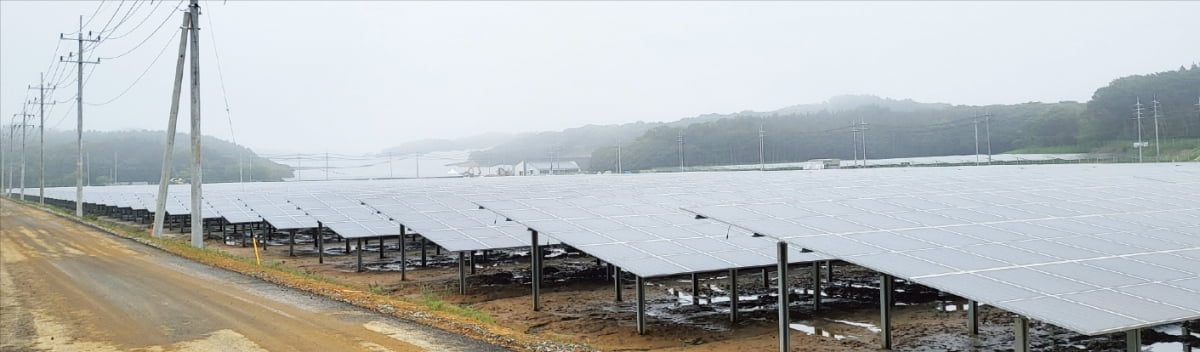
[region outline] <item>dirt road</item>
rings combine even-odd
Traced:
[[[382,315],[187,260],[50,215],[39,210],[0,200],[0,328],[0,350],[111,351],[139,350],[154,351],[500,351],[504,349],[436,329]]]

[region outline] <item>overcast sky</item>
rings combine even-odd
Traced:
[[[958,104],[1087,101],[1095,89],[1120,76],[1171,70],[1200,61],[1200,2],[927,2],[824,3],[818,2],[469,2],[423,3],[417,2],[201,1],[203,133],[229,140],[231,131],[223,97],[227,97],[236,140],[261,152],[375,152],[403,141],[503,132],[554,130],[583,125],[672,120],[701,114],[774,109],[801,103],[815,103],[845,93]],[[165,129],[181,18],[176,2],[108,1],[102,2],[0,1],[0,115],[7,123],[43,70],[58,71],[57,57],[77,50],[74,41],[59,41],[59,33],[77,32],[80,14],[86,21],[97,12],[84,31],[106,31],[111,37],[87,54],[112,58],[146,42],[124,56],[102,60],[85,86],[84,100],[98,106],[85,104],[85,130]],[[74,84],[58,88],[53,98],[61,102],[47,117],[47,127],[74,129]],[[179,130],[187,131],[187,80]],[[71,83],[75,74],[73,63],[62,72],[60,82]],[[217,63],[224,75],[224,95]]]

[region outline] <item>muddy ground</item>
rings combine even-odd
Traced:
[[[745,269],[739,272],[739,322],[730,324],[728,272],[701,274],[700,305],[692,305],[690,276],[646,279],[648,330],[644,336],[636,333],[632,275],[623,277],[623,302],[616,301],[609,267],[571,248],[550,248],[546,252],[541,312],[531,310],[528,249],[493,251],[485,258],[477,254],[476,273],[468,276],[468,295],[458,295],[457,254],[439,253],[430,243],[425,267],[421,265],[419,243],[407,241],[407,281],[400,281],[398,240],[385,240],[384,258],[380,260],[378,239],[364,245],[364,272],[357,272],[356,245],[352,242],[350,251],[333,237],[325,246],[325,264],[320,264],[310,235],[298,235],[295,256],[288,256],[287,238],[275,236],[259,249],[264,261],[277,261],[349,283],[375,287],[393,295],[416,299],[431,292],[450,302],[467,304],[492,314],[498,324],[557,340],[581,343],[601,350],[624,351],[658,350],[719,351],[777,351],[776,291],[763,283],[762,269]],[[812,310],[812,268],[805,263],[790,268],[792,333],[792,349],[803,351],[859,351],[879,348],[878,274],[869,270],[841,262],[834,265],[832,282],[827,284],[820,311]],[[921,351],[1000,351],[1013,349],[1012,314],[981,305],[981,334],[976,338],[967,336],[965,300],[921,286],[898,282],[892,323],[895,349]],[[1034,351],[1122,351],[1123,335],[1085,337],[1048,324],[1030,323]],[[1180,335],[1179,324],[1145,330],[1143,340],[1148,350],[1182,350],[1184,343],[1200,348],[1200,334]],[[252,247],[242,247],[238,238],[210,239],[208,245],[244,256],[253,257]],[[774,269],[767,280],[774,286]]]
[[[5,199],[0,204],[0,351],[338,351],[357,350],[405,352],[412,351],[503,351],[508,349],[383,314],[178,257],[164,251],[106,233],[28,206],[17,206]]]

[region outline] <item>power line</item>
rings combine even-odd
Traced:
[[[223,78],[223,72],[221,68],[221,62],[215,37],[215,30],[211,20],[212,16],[210,15],[206,17],[209,24],[209,35],[212,41],[213,52],[215,57],[221,91],[231,135],[230,136],[233,144],[237,145],[236,136],[233,124],[226,90]],[[243,171],[242,168],[242,152],[239,148],[238,168],[239,166],[239,183],[241,180]],[[208,0],[205,1],[205,6],[208,6]]]
[[[164,54],[166,49],[170,47],[170,45],[176,37],[177,33],[171,36],[163,47],[153,60],[139,76],[127,87],[115,97],[104,102],[100,103],[96,103],[84,102],[85,105],[94,106],[102,106],[113,102],[121,98],[133,88],[154,66],[159,59]]]
[[[114,56],[108,57],[100,57],[106,60],[119,58],[124,56],[138,49],[147,42],[164,27],[167,22],[171,19],[174,12],[179,10],[179,6],[183,4],[183,1],[181,0],[175,7],[173,11],[166,16],[154,30],[152,33],[151,33],[140,42],[132,48],[120,54]]]
[[[106,0],[101,0],[94,11],[89,17],[88,20],[81,25],[80,31],[68,33],[65,33],[65,35],[73,35],[78,34],[82,32],[82,28],[90,24],[93,19],[98,15],[100,10],[106,2]]]
[[[119,39],[129,35],[133,33],[149,20],[157,10],[165,1],[159,1],[154,7],[147,16],[142,19],[138,24],[127,32],[119,36],[106,36],[105,39]]]

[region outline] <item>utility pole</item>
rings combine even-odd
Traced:
[[[680,172],[683,172],[685,167],[684,145],[684,136],[681,130],[677,135],[677,139],[679,151],[678,152],[680,168]]]
[[[117,182],[117,173],[118,155],[118,151],[114,149],[114,155],[112,169],[112,179],[111,183],[115,185]]]
[[[389,174],[389,178],[394,178],[393,156],[392,152],[388,152],[388,156]]]
[[[855,128],[852,124],[850,131],[852,136],[853,154],[854,159],[852,165],[857,166],[859,163],[858,154],[859,156],[858,149],[859,145],[858,144],[858,137],[859,129]]]
[[[86,174],[86,186],[90,187],[91,185],[90,168],[90,152],[85,152]]]
[[[193,219],[191,223],[191,241],[193,246],[200,248],[204,247],[203,238],[202,176],[201,157],[201,110],[199,34],[199,24],[200,6],[197,0],[190,0],[189,10],[191,19],[190,37],[191,55],[190,59],[191,73],[191,132],[190,130],[192,159],[191,168],[191,211]]]
[[[29,89],[36,89],[40,92],[38,101],[39,107],[39,165],[40,171],[39,176],[40,180],[39,193],[39,203],[45,205],[45,164],[44,141],[45,105],[48,105],[45,101],[45,91],[48,89],[54,89],[55,87],[45,87],[44,73],[40,73],[40,82],[38,87],[29,87]],[[53,101],[50,105],[54,105]]]
[[[765,132],[762,124],[761,124],[758,132],[759,146],[760,167],[760,171],[765,171],[765,151],[764,142]]]
[[[181,94],[189,27],[191,26],[190,13],[185,12],[183,16],[183,23],[180,28],[181,32],[171,104],[169,114],[169,121],[167,129],[166,142],[162,160],[161,171],[156,201],[155,218],[152,233],[152,237],[158,238],[162,236],[165,223],[165,203],[168,196],[168,190],[172,161]]]
[[[5,182],[11,180],[11,175],[6,177],[7,173],[4,170],[11,170],[8,164],[7,156],[11,153],[5,153],[3,148],[4,142],[3,144],[4,139],[2,135],[0,135],[0,185],[3,189],[2,195],[8,195],[9,183]],[[12,130],[10,127],[10,142],[9,144],[11,152],[11,140]],[[2,132],[4,126],[0,126],[0,132]]]
[[[13,175],[14,166],[12,165],[11,156],[14,151],[13,147],[15,143],[15,136],[16,126],[15,122],[9,125],[8,151],[9,159],[4,165],[7,167],[7,181],[4,185],[5,189],[5,193],[11,197],[11,192],[13,188],[13,181],[14,173]]]
[[[974,120],[974,128],[975,150],[975,165],[978,166],[980,165],[980,157],[979,134],[978,127],[979,123],[979,118],[977,115]]]
[[[622,148],[621,144],[617,144],[617,171],[618,175],[623,173],[622,160]]]
[[[1155,95],[1154,95],[1152,100],[1153,106],[1152,105],[1153,111],[1155,138],[1156,162],[1161,162],[1161,153],[1159,133],[1159,119],[1161,115],[1159,110],[1160,104]]]
[[[1138,134],[1138,141],[1135,146],[1138,151],[1138,161],[1139,163],[1143,162],[1143,149],[1145,145],[1142,140],[1142,126],[1141,122],[1142,118],[1143,106],[1140,102],[1140,97],[1137,98],[1135,105],[1135,109],[1136,115]]]
[[[26,158],[26,142],[27,128],[31,126],[27,124],[27,118],[33,116],[32,114],[28,114],[23,111],[21,114],[14,114],[14,116],[21,116],[21,142],[20,173],[19,182],[20,190],[19,199],[24,201],[25,191]]]
[[[992,161],[992,154],[990,132],[990,118],[992,115],[986,111],[985,112],[984,116],[986,136],[987,150],[987,165],[991,165]]]
[[[420,154],[419,152],[414,154],[415,171],[415,175],[419,180],[420,176],[420,167],[419,160]]]
[[[867,123],[865,123],[865,118],[860,116],[860,122],[858,125],[862,140],[862,151],[863,167],[868,167],[867,147],[867,143],[866,132],[869,128]]]
[[[83,16],[79,17],[80,24],[79,31],[76,39],[65,38],[64,34],[60,34],[60,40],[73,40],[77,41],[78,47],[78,59],[74,60],[66,60],[60,56],[60,62],[77,63],[77,93],[76,97],[77,117],[77,152],[78,156],[76,174],[76,191],[75,214],[78,218],[83,216],[83,160],[84,156],[83,147],[83,86],[84,82],[83,73],[83,64],[100,64],[100,59],[98,58],[94,61],[85,61],[84,42],[100,42],[99,36],[91,39],[92,33],[88,32],[88,38],[85,39],[83,35]],[[74,55],[69,53],[68,58]]]
[[[325,155],[325,168],[324,166],[325,180],[328,181],[329,179],[329,154],[326,150]]]

